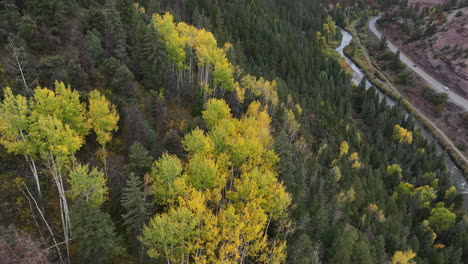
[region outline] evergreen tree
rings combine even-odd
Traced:
[[[149,151],[143,147],[143,146],[140,142],[136,141],[130,146],[129,153],[129,159],[127,165],[127,169],[129,173],[134,173],[137,175],[141,176],[143,175],[150,170],[152,161],[153,161],[153,157],[149,155]]]
[[[136,177],[134,173],[130,173],[129,178],[125,187],[122,194],[121,203],[127,212],[121,216],[124,220],[124,224],[129,230],[140,233],[142,227],[148,218],[150,214],[149,207],[150,209],[150,203],[146,199],[146,194],[143,190],[143,184],[140,179]]]
[[[150,29],[145,26],[145,31],[141,34],[143,34],[143,38],[140,44],[142,47],[141,57],[139,59],[139,65],[141,72],[143,76],[143,84],[146,89],[154,90],[158,90],[165,85],[163,85],[164,78],[166,65],[164,46],[155,30]]]
[[[399,70],[401,67],[400,55],[400,51],[398,50],[393,57],[390,63],[390,68],[395,71]]]
[[[126,40],[127,36],[123,26],[120,18],[120,14],[115,7],[114,0],[107,0],[104,14],[105,20],[105,35],[106,51],[108,56],[114,56],[119,59],[121,63],[125,63],[127,60],[127,47]]]
[[[103,261],[119,254],[122,250],[120,237],[116,233],[115,225],[112,221],[110,215],[101,211],[98,207],[92,206],[82,201],[78,201],[73,207],[71,217],[73,238],[73,242],[77,247],[77,252],[81,259],[82,263],[102,263]]]
[[[100,62],[103,61],[105,52],[102,46],[102,36],[100,32],[95,29],[91,30],[88,30],[86,34],[87,44],[88,49],[91,56],[91,57],[96,65],[96,66],[100,65]]]
[[[382,36],[379,43],[379,49],[380,51],[384,51],[386,49],[387,45],[387,40],[386,36]]]
[[[5,42],[6,42],[7,37],[9,32],[15,32],[17,27],[17,23],[19,22],[20,15],[17,7],[14,0],[0,0],[0,43]]]

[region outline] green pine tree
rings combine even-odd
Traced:
[[[129,173],[134,173],[137,175],[143,175],[149,171],[151,167],[151,165],[153,161],[153,157],[149,155],[149,152],[140,142],[136,141],[130,146],[129,153],[129,160],[127,165],[127,169]]]
[[[121,200],[121,203],[127,212],[121,216],[124,220],[124,224],[130,231],[140,232],[142,227],[146,220],[149,215],[149,211],[150,203],[146,201],[146,194],[143,190],[143,184],[139,178],[134,175],[134,173],[131,173],[124,188]]]
[[[92,206],[83,201],[77,201],[72,209],[71,219],[72,223],[73,243],[77,246],[76,249],[81,261],[80,263],[102,263],[107,259],[111,258],[117,255],[122,251],[121,242],[121,238],[117,235],[115,226],[109,214],[101,211],[98,207]]]

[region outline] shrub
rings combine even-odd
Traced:
[[[432,103],[436,105],[441,105],[446,103],[448,99],[448,94],[444,92],[440,93],[438,93],[433,90],[429,88],[425,87],[424,89],[423,87],[423,93],[424,97],[430,101]]]

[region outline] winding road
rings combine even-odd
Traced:
[[[373,85],[367,80],[367,79],[363,71],[349,58],[344,53],[344,48],[349,45],[353,37],[350,33],[341,28],[340,29],[342,36],[342,40],[340,46],[335,49],[344,59],[354,72],[352,81],[357,85],[364,77],[366,82],[366,89]],[[462,171],[458,168],[453,161],[448,155],[444,155],[444,159],[453,180],[458,190],[464,196],[464,207],[468,212],[468,183],[464,176]],[[432,125],[439,134],[446,139],[453,149],[455,149],[465,162],[468,162],[467,158],[457,149],[446,135],[428,118],[416,108],[408,102],[415,112],[425,119],[428,123]],[[434,141],[436,144],[436,151],[440,154],[444,154],[444,150],[441,146],[431,134],[431,133],[424,128],[416,119],[415,121],[415,125],[429,141]],[[395,105],[395,101],[394,101],[379,90],[375,89],[380,98],[384,98],[389,106]],[[382,84],[386,84],[398,93],[398,90],[393,86],[389,80],[385,77],[386,81]],[[364,47],[360,47],[364,50]],[[360,42],[358,42],[361,46]]]
[[[416,64],[404,54],[400,52],[400,60],[427,82],[435,91],[440,92],[444,92],[448,93],[449,99],[452,102],[462,107],[466,112],[468,109],[468,100],[465,99],[452,91],[448,91],[444,90],[445,85],[444,85],[436,80],[423,70],[419,67],[415,67]],[[381,18],[381,14],[369,21],[369,28],[378,39],[381,39],[382,35],[376,27],[377,20]],[[389,41],[386,42],[390,50],[394,53],[398,51],[397,47]]]

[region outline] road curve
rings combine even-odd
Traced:
[[[438,92],[444,92],[448,93],[449,99],[452,102],[462,107],[466,112],[468,109],[468,100],[465,99],[452,91],[448,91],[444,90],[445,85],[444,85],[436,80],[423,70],[418,67],[414,67],[415,63],[412,61],[404,54],[400,50],[400,60],[427,82],[431,88]],[[369,21],[369,28],[378,39],[381,39],[382,35],[376,27],[376,23],[379,18],[381,18],[381,14]],[[389,41],[387,41],[389,49],[394,53],[396,53],[398,49],[396,46]]]

